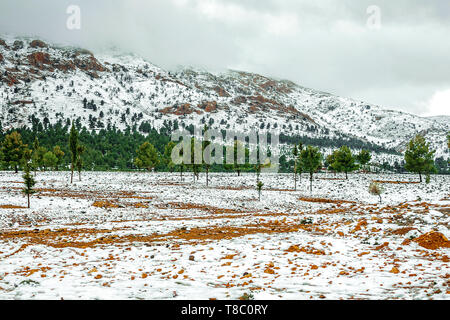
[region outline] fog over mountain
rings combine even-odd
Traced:
[[[327,0],[314,2],[302,0],[244,0],[133,0],[129,1],[113,0],[86,1],[82,0],[42,0],[32,6],[28,0],[3,0],[0,4],[0,33],[38,37],[53,42],[77,45],[99,53],[113,47],[128,52],[133,52],[166,69],[189,65],[214,70],[234,69],[254,72],[281,79],[289,79],[304,86],[381,105],[387,108],[401,110],[425,116],[450,115],[450,25],[450,6],[447,0],[420,0],[376,1]],[[68,9],[72,4],[80,8],[81,28],[73,30],[67,29]],[[371,28],[367,22],[374,18],[373,3],[379,10],[379,28]]]

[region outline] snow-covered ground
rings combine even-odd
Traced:
[[[264,185],[260,202],[255,188],[256,180],[255,174],[210,174],[210,184],[206,187],[204,173],[195,184],[191,174],[185,174],[181,183],[179,174],[153,173],[115,173],[95,172],[83,173],[81,183],[77,176],[73,185],[69,184],[69,172],[37,172],[37,192],[31,199],[31,209],[19,208],[26,205],[26,199],[21,193],[21,174],[0,171],[0,299],[237,299],[245,293],[253,295],[255,299],[448,299],[450,295],[449,243],[450,201],[450,176],[432,176],[430,184],[396,183],[392,181],[416,182],[419,177],[411,175],[349,175],[349,180],[343,180],[341,175],[321,174],[315,176],[312,194],[305,174],[298,183],[298,191],[293,191],[293,176],[288,174],[262,174]],[[368,186],[372,180],[382,180],[385,191],[380,205],[378,197],[368,194]]]

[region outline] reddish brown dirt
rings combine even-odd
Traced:
[[[450,241],[441,233],[433,231],[430,232],[425,234],[413,240],[413,241],[417,243],[421,246],[427,249],[434,250],[441,248],[450,248]]]

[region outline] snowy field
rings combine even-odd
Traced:
[[[205,175],[201,174],[199,182],[193,183],[191,174],[186,174],[182,183],[179,174],[147,173],[111,173],[95,172],[83,173],[83,181],[69,185],[69,172],[37,172],[37,192],[31,199],[31,209],[26,209],[26,198],[21,193],[21,174],[0,171],[0,299],[237,299],[247,293],[257,299],[450,299],[449,241],[450,203],[450,176],[432,176],[430,184],[417,184],[418,175],[350,175],[347,182],[341,175],[325,174],[315,176],[312,194],[305,174],[302,178],[297,191],[293,191],[292,174],[262,174],[264,185],[260,202],[255,188],[256,174],[211,174],[209,188],[205,184]],[[383,181],[384,192],[381,205],[378,197],[368,194],[368,186],[373,179]]]

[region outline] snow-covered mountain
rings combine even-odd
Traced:
[[[188,125],[206,123],[222,129],[248,130],[252,129],[275,130],[289,136],[298,135],[319,138],[352,138],[382,146],[387,149],[404,150],[407,141],[418,133],[422,133],[437,151],[436,156],[448,157],[446,133],[450,131],[450,123],[448,117],[425,118],[399,111],[387,110],[375,105],[305,88],[290,81],[275,79],[256,74],[231,70],[223,73],[214,73],[187,67],[173,72],[168,72],[137,56],[121,54],[97,55],[83,49],[50,45],[40,40],[5,37],[0,42],[0,106],[2,110],[0,119],[5,129],[29,124],[29,119],[33,115],[41,119],[47,118],[51,123],[61,120],[81,118],[83,124],[93,129],[114,125],[119,128],[135,124],[139,128],[144,121],[158,128],[176,119],[178,123]]]

